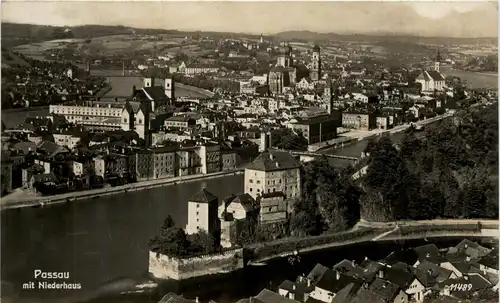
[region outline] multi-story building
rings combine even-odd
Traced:
[[[206,143],[203,145],[199,146],[199,156],[201,159],[201,173],[205,174],[217,172],[221,172],[221,153],[219,144],[211,143]]]
[[[175,87],[173,79],[164,79],[165,86],[155,84],[155,78],[145,78],[143,88],[139,89],[133,89],[131,96],[127,98],[127,101],[119,101],[116,99],[113,101],[80,101],[70,102],[60,105],[49,105],[49,113],[62,116],[69,122],[83,126],[88,129],[109,131],[120,130],[134,130],[144,139],[149,143],[150,116],[161,107],[170,104],[175,98]]]
[[[271,193],[265,193],[257,198],[257,202],[260,206],[259,220],[261,224],[277,224],[286,222],[288,217],[288,212],[287,201],[284,194],[281,192],[275,192]]]
[[[109,154],[101,156],[94,158],[94,171],[95,175],[105,178],[112,175],[123,175],[128,174],[129,170],[129,157],[126,155],[118,154],[112,153],[114,154]]]
[[[346,128],[361,130],[370,130],[376,128],[376,117],[373,112],[361,110],[350,109],[342,112],[342,126]]]
[[[66,133],[61,134],[57,134],[53,134],[54,139],[54,143],[62,147],[66,147],[72,150],[76,147],[79,142],[80,142],[81,138],[73,135],[71,134],[64,134]]]
[[[218,197],[208,191],[205,188],[188,200],[188,222],[185,229],[187,234],[194,234],[202,230],[203,230],[211,234],[215,234],[220,232],[220,225],[218,215],[218,209],[219,205],[218,201]]]
[[[149,150],[143,150],[136,153],[135,170],[135,177],[137,181],[141,181],[152,180],[154,179],[154,153]]]
[[[173,128],[185,129],[190,128],[196,126],[196,120],[193,118],[189,116],[185,115],[179,115],[177,116],[173,116],[165,120],[164,124],[166,129]]]
[[[291,153],[283,151],[273,150],[270,149],[261,153],[245,170],[244,182],[245,192],[249,194],[254,198],[265,193],[279,192],[283,192],[288,199],[291,198],[300,197],[301,192],[300,173],[301,164]]]
[[[154,159],[154,179],[168,178],[175,177],[176,167],[176,162],[175,164],[176,156],[176,149],[169,147],[160,147],[151,149]]]
[[[337,137],[337,127],[341,127],[340,114],[326,114],[324,115],[320,115],[308,118],[295,118],[290,121],[291,123],[287,125],[287,127],[302,135],[308,142],[308,144],[313,144],[326,141],[333,139]]]

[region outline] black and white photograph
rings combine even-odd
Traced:
[[[499,302],[498,26],[498,1],[152,1],[6,0],[1,2],[1,94],[0,303],[495,303]]]

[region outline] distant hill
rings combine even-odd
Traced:
[[[193,36],[217,38],[239,38],[258,39],[260,35],[238,33],[191,31],[183,31],[159,29],[143,29],[121,26],[87,25],[82,26],[64,27],[24,24],[8,23],[1,23],[1,34],[2,46],[8,48],[19,45],[64,38],[76,38],[85,39],[112,35],[129,34],[133,33],[150,35],[161,34],[168,34],[182,36]],[[266,40],[270,38],[278,41],[333,41],[378,42],[396,42],[430,44],[469,44],[488,43],[497,44],[497,38],[458,38],[436,37],[420,37],[408,35],[374,34],[351,34],[319,33],[308,31],[287,31],[270,36],[266,36]]]
[[[33,43],[55,39],[68,38],[78,38],[82,39],[93,38],[112,35],[129,34],[135,33],[140,34],[163,34],[172,33],[178,31],[173,31],[158,29],[137,29],[129,27],[119,26],[83,25],[85,26],[66,27],[62,27],[38,25],[25,24],[5,23],[1,23],[1,38],[3,47],[12,47],[17,45]],[[65,29],[69,29],[69,33],[65,33]]]
[[[285,40],[313,41],[342,41],[365,42],[403,42],[410,43],[433,44],[440,44],[444,45],[449,44],[496,44],[499,40],[496,38],[465,38],[443,37],[423,37],[407,35],[379,34],[374,34],[370,35],[364,34],[345,34],[345,35],[333,33],[319,33],[308,31],[287,31],[285,32],[281,32],[275,35],[275,38],[282,41]]]
[[[1,63],[2,67],[16,64],[24,66],[28,66],[29,64],[24,60],[9,50],[8,50],[3,47],[1,49]]]

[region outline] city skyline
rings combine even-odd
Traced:
[[[62,26],[72,26],[96,24],[101,25],[120,25],[141,28],[174,29],[184,31],[208,31],[273,34],[285,31],[307,30],[320,33],[355,34],[396,34],[430,36],[463,37],[498,37],[496,2],[467,2],[356,2],[252,2],[148,2],[144,1],[130,2],[109,2],[103,3],[82,1],[70,2],[42,2],[10,1],[2,3],[2,22],[7,22]]]

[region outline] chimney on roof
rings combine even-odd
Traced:
[[[378,277],[381,279],[385,278],[384,277],[384,273],[383,269],[380,269],[378,273]]]
[[[336,280],[340,280],[340,273],[337,269],[336,272]]]
[[[432,276],[432,271],[433,270],[429,269],[428,268],[427,273],[429,276]]]
[[[195,302],[198,303],[199,303],[199,299],[200,298],[196,297]]]
[[[295,290],[296,290],[296,286],[297,285],[293,284],[292,289]]]
[[[356,267],[355,261],[353,260],[352,259],[351,265],[352,267]]]

